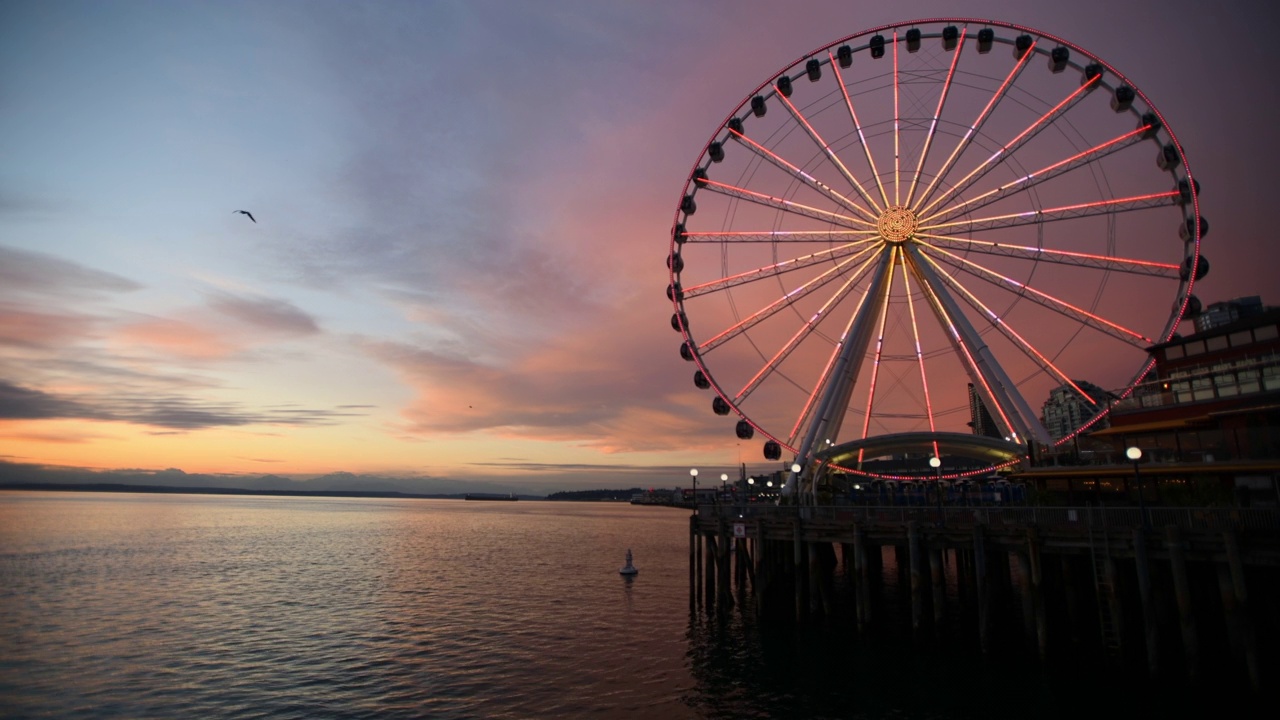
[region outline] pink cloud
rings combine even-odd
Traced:
[[[126,343],[137,344],[168,354],[191,359],[219,359],[229,357],[242,347],[218,332],[189,322],[164,318],[152,318],[123,326],[118,333],[118,338]]]
[[[141,345],[155,351],[180,358],[210,360],[226,359],[257,345],[319,333],[320,329],[314,318],[288,301],[251,295],[241,296],[223,292],[210,295],[205,305],[180,311],[184,319],[168,317],[151,317],[123,325],[116,335],[123,342]]]
[[[0,344],[31,348],[49,348],[73,343],[94,333],[98,320],[87,315],[71,313],[57,313],[33,310],[14,305],[0,304]]]

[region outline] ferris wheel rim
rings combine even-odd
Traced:
[[[1186,257],[1194,271],[1178,284],[1177,306],[1159,337],[1149,339],[1152,345],[1168,341],[1186,316],[1200,261],[1200,247],[1203,224],[1199,203],[1199,191],[1181,143],[1159,109],[1141,89],[1114,66],[1069,40],[1028,26],[996,20],[961,17],[942,17],[897,22],[865,29],[821,46],[789,63],[748,93],[717,127],[698,155],[681,191],[681,199],[691,197],[699,188],[699,169],[710,164],[707,154],[735,117],[743,116],[752,101],[790,71],[802,68],[803,64],[840,45],[861,38],[870,38],[881,32],[924,25],[973,24],[1033,34],[1043,41],[1055,42],[1079,53],[1089,60],[1099,64],[1119,82],[1130,88],[1148,110],[1159,119],[1159,129],[1176,149],[1184,176],[1191,189],[1189,226],[1193,228]],[[680,272],[670,260],[679,253],[683,228],[680,218],[688,216],[679,203],[673,218],[669,254],[669,292],[675,312],[673,327],[678,325],[685,347],[689,347],[697,371],[710,381],[715,396],[755,430],[787,450],[798,453],[793,438],[783,438],[752,418],[722,387],[706,364],[690,331],[680,286]],[[1126,398],[1151,370],[1155,360],[1148,360],[1127,384],[1120,398]],[[1055,444],[1060,446],[1108,415],[1115,405],[1111,405]],[[896,227],[911,225],[913,231],[923,222],[922,218],[908,213],[899,213],[890,224]],[[878,227],[881,234],[900,232]],[[852,232],[860,227],[856,222],[848,226]],[[884,223],[886,215],[882,212],[876,221]],[[917,182],[921,176],[918,168],[913,179]],[[894,36],[895,51],[900,41]],[[925,165],[922,154],[919,166]],[[1048,54],[1037,48],[1035,53]],[[897,241],[906,241],[906,234]],[[833,58],[829,64],[834,72]]]

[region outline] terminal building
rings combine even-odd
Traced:
[[[1080,489],[1126,494],[1137,471],[1169,504],[1196,505],[1232,503],[1276,506],[1280,500],[1280,308],[1255,312],[1246,309],[1244,316],[1222,324],[1206,323],[1207,329],[1148,348],[1155,362],[1152,372],[1110,413],[1110,427],[1090,430],[1068,448],[1062,448],[1015,475],[1046,490],[1065,490],[1075,495]],[[1142,451],[1139,463],[1129,463],[1124,453],[1132,446]]]

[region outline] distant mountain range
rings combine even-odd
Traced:
[[[40,485],[73,486],[77,489],[87,489],[91,486],[126,486],[132,489],[182,489],[245,490],[259,492],[350,494],[394,494],[437,497],[460,496],[466,493],[511,493],[528,498],[542,496],[522,492],[523,488],[488,482],[458,480],[426,476],[395,478],[340,472],[335,472],[316,477],[289,477],[271,474],[261,476],[190,473],[174,468],[158,471],[136,470],[98,470],[29,464],[0,461],[0,488]]]

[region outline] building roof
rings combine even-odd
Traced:
[[[1280,322],[1280,308],[1271,307],[1265,310],[1260,314],[1247,317],[1225,324],[1213,327],[1202,332],[1198,332],[1185,336],[1176,335],[1169,341],[1153,345],[1147,348],[1147,352],[1153,352],[1167,347],[1181,345],[1198,340],[1229,334],[1238,331]]]

